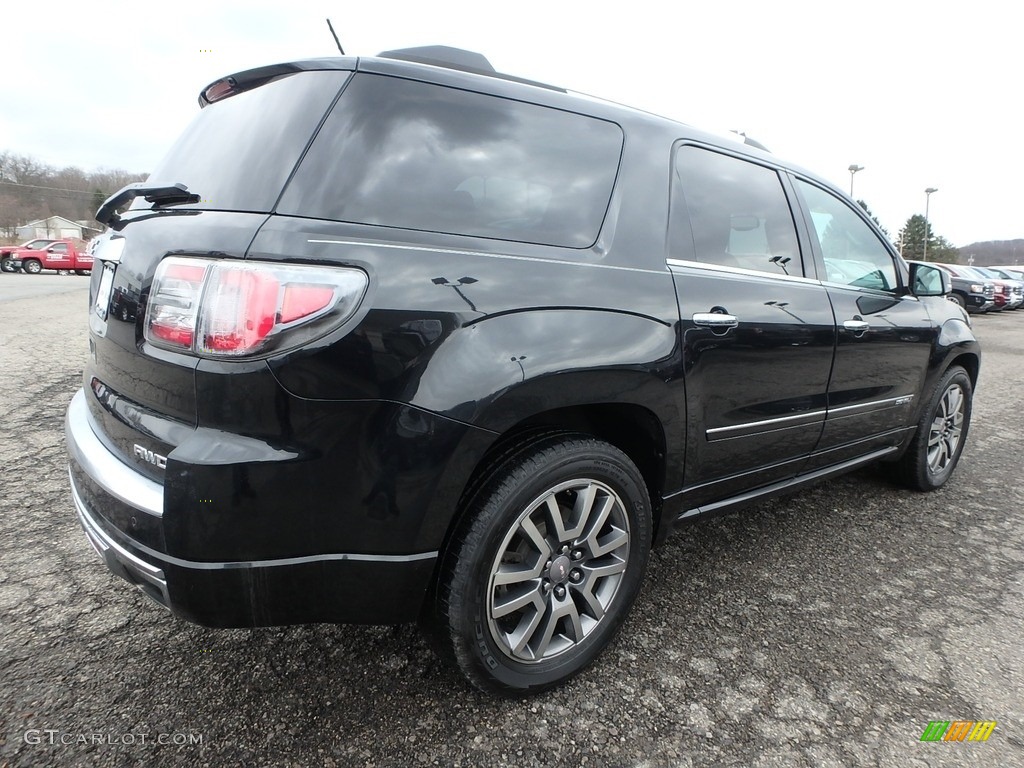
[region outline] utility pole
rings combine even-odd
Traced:
[[[929,211],[930,195],[939,190],[936,188],[930,187],[925,189],[926,199],[925,227],[924,238],[924,244],[922,261],[927,261],[927,247],[930,234],[929,221]]]
[[[853,198],[854,184],[854,176],[858,171],[864,170],[864,166],[861,166],[856,164],[852,164],[847,168],[851,175],[850,186],[850,197]]]

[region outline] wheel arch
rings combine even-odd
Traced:
[[[952,321],[946,323],[941,329],[936,351],[922,386],[911,424],[916,425],[928,403],[928,398],[947,371],[954,366],[962,367],[967,373],[973,389],[977,386],[980,370],[981,349],[970,328],[961,321]],[[885,462],[890,463],[900,461],[908,450],[916,432],[911,428],[897,454],[887,458]]]
[[[561,406],[531,414],[508,426],[483,452],[465,481],[455,509],[449,511],[448,522],[438,549],[437,563],[424,603],[425,615],[432,611],[439,577],[452,541],[466,520],[467,510],[474,496],[493,474],[497,467],[541,441],[560,436],[585,435],[599,439],[621,450],[636,466],[645,482],[651,506],[653,542],[659,541],[657,533],[662,522],[662,497],[674,458],[671,453],[673,424],[667,425],[650,407],[634,402],[591,402]]]
[[[970,379],[973,387],[977,387],[978,378],[980,371],[980,356],[972,352],[963,352],[951,358],[945,370],[953,366],[960,366],[966,370]]]

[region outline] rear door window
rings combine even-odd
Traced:
[[[683,145],[679,148],[676,158],[676,193],[673,202],[672,257],[712,265],[743,269],[778,275],[804,275],[794,220],[778,173],[773,169],[738,158],[694,146]]]
[[[552,108],[420,82],[364,73],[356,75],[323,127],[282,199],[278,213],[349,222],[581,248],[591,246],[596,240],[607,209],[620,158],[623,133],[615,123]]]

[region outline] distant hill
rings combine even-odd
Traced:
[[[973,255],[975,265],[979,266],[998,265],[1024,265],[1024,239],[1014,239],[1016,240],[993,241],[978,242],[959,247],[960,263],[967,264],[969,257]]]

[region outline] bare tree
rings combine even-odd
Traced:
[[[126,184],[144,179],[146,174],[132,173],[119,169],[101,169],[91,172],[72,166],[56,169],[46,165],[29,156],[4,151],[0,153],[0,196],[6,198],[0,230],[10,230],[31,221],[58,215],[75,221],[88,220],[94,216],[97,206],[96,201],[105,199]]]
[[[0,233],[6,238],[13,241],[17,236],[17,227],[27,222],[30,215],[30,211],[19,198],[13,195],[0,193]]]

